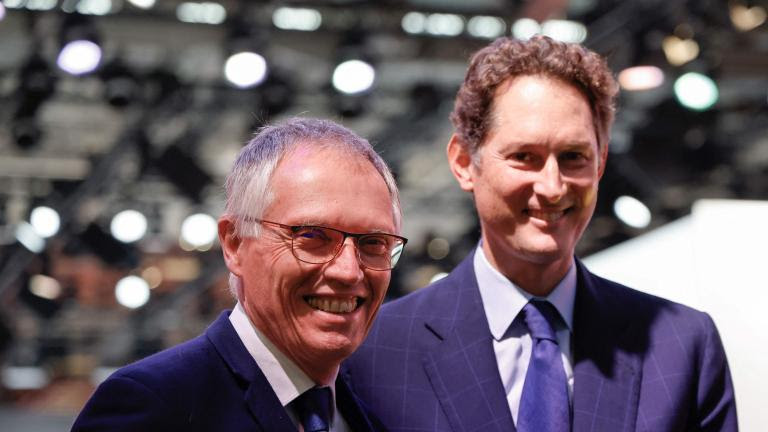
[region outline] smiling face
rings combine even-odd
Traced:
[[[240,238],[228,233],[232,225],[225,216],[219,223],[225,258],[230,271],[243,279],[243,294],[240,300],[253,324],[283,352],[317,382],[327,381],[342,361],[358,347],[366,335],[385,294],[390,278],[390,271],[374,271],[360,266],[353,239],[347,238],[338,256],[327,264],[310,264],[300,261],[291,253],[291,230],[263,223],[259,237]],[[288,225],[320,225],[355,233],[381,232],[396,233],[390,196],[383,178],[368,161],[327,148],[321,149],[299,146],[283,158],[274,171],[271,182],[274,199],[261,218]]]
[[[492,110],[493,120],[485,140],[472,158],[454,136],[449,146],[449,163],[462,188],[473,193],[482,228],[483,250],[491,263],[505,275],[533,294],[546,294],[567,272],[577,243],[593,214],[605,153],[599,151],[590,108],[584,95],[576,88],[560,80],[539,75],[531,76],[514,77],[497,88]]]

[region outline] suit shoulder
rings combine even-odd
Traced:
[[[599,295],[610,295],[616,305],[621,305],[621,314],[628,314],[634,321],[639,322],[653,321],[656,327],[662,328],[672,326],[679,330],[709,333],[716,330],[713,322],[709,314],[689,306],[635,289],[592,274],[593,282],[599,286]]]
[[[436,303],[443,303],[445,299],[450,297],[456,288],[451,282],[445,279],[442,279],[417,290],[404,296],[385,303],[382,307],[379,313],[379,317],[385,319],[397,319],[407,316],[419,315],[420,316],[426,316],[434,314]]]
[[[139,382],[151,389],[161,389],[165,387],[177,388],[185,382],[191,382],[203,376],[217,356],[213,347],[203,334],[186,342],[159,352],[130,364],[116,371],[109,379],[117,378],[128,379]]]

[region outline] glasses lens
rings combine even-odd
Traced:
[[[333,258],[338,250],[339,246],[343,243],[343,234],[333,230],[320,227],[307,226],[295,228],[292,234],[293,240],[293,250],[297,258],[305,262],[318,264],[327,262]]]
[[[396,254],[398,258],[403,246],[401,240],[396,237],[385,234],[371,234],[359,237],[357,244],[361,259],[366,267],[376,270],[387,270],[393,268],[396,262],[394,250],[399,250]]]

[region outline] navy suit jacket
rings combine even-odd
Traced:
[[[74,423],[72,431],[82,432],[89,431],[163,431],[254,431],[277,432],[297,430],[262,372],[237,335],[229,320],[227,310],[204,333],[196,338],[120,369],[99,386]],[[367,431],[382,430],[368,417],[340,374],[336,382],[336,397],[339,410],[353,431]]]
[[[684,306],[639,292],[593,275],[577,260],[578,274],[572,340],[574,355],[573,431],[733,431],[737,429],[733,391],[725,354],[716,328],[709,315]],[[390,431],[515,431],[513,421],[497,366],[490,332],[474,274],[473,257],[471,253],[449,276],[412,294],[384,305],[365,343],[343,364],[355,392]]]

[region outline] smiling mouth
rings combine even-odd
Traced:
[[[555,211],[546,211],[540,210],[526,209],[522,212],[530,217],[548,222],[554,222],[558,220],[570,212],[573,209],[570,207],[563,210]]]
[[[354,311],[358,308],[365,302],[364,298],[355,296],[344,299],[336,298],[331,299],[314,296],[304,296],[304,300],[314,309],[330,313],[341,314],[350,313]]]

